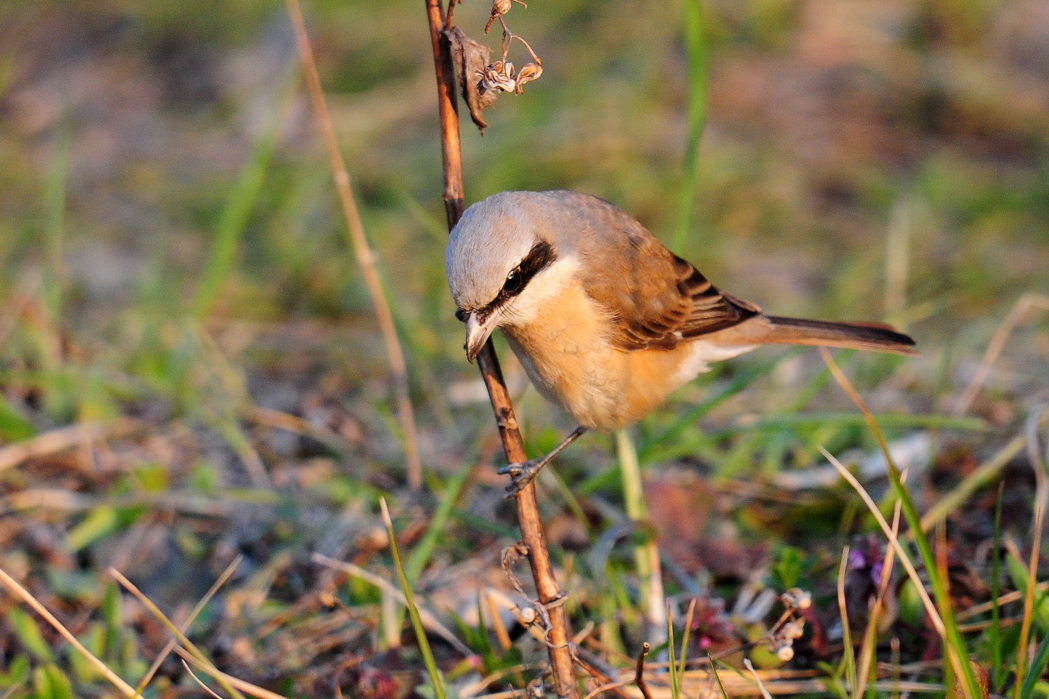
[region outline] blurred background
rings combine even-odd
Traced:
[[[428,485],[436,499],[405,494],[403,451],[381,338],[341,218],[285,7],[276,1],[5,0],[0,12],[0,565],[85,629],[114,621],[91,616],[113,588],[101,571],[116,565],[170,610],[194,603],[236,553],[245,554],[236,589],[244,595],[207,622],[223,666],[274,686],[331,687],[331,666],[374,645],[375,617],[345,623],[343,642],[288,655],[276,639],[316,636],[317,595],[344,582],[310,563],[310,552],[379,562],[374,509],[378,493],[392,494],[408,546],[428,530],[437,501],[454,500],[422,588],[438,593],[443,575],[463,564],[498,578],[497,553],[514,535],[496,476],[492,418],[474,368],[467,365],[443,272],[445,231],[432,55],[422,2],[306,0],[303,6],[339,140],[405,347]],[[782,315],[891,321],[917,337],[921,358],[847,357],[843,360],[876,411],[913,415],[945,414],[970,380],[993,332],[1023,293],[1049,293],[1049,4],[1040,0],[711,0],[702,13],[709,64],[708,117],[698,157],[698,184],[677,250],[721,288]],[[532,1],[506,17],[542,59],[544,74],[519,96],[503,95],[485,115],[491,127],[482,137],[467,119],[462,129],[466,203],[506,189],[575,188],[616,202],[669,244],[681,222],[690,88],[682,3]],[[673,465],[648,481],[669,512],[658,531],[690,523],[721,538],[679,541],[673,564],[716,584],[747,579],[828,531],[848,537],[841,496],[785,504],[761,488],[782,471],[822,464],[816,445],[841,450],[874,446],[814,352],[763,349],[687,388],[635,431],[645,464]],[[970,414],[984,421],[928,456],[952,478],[962,477],[1049,396],[1047,315],[1034,313],[1013,337]],[[609,436],[592,435],[565,462],[564,481],[618,508]],[[588,548],[609,514],[600,504],[576,503],[547,483],[553,544]],[[120,626],[132,651],[107,650],[131,672],[163,644],[163,630],[134,604]],[[532,451],[548,448],[571,424],[529,389],[517,407]],[[0,620],[0,664],[63,662],[31,652],[15,611]],[[455,14],[466,34],[498,47],[498,31],[482,36],[490,5],[469,0]],[[43,454],[9,450],[71,425],[89,426]],[[686,425],[681,416],[717,391],[741,383],[747,387]],[[356,586],[344,593],[346,605],[374,610],[377,593]],[[1018,490],[1015,526],[1028,531],[1027,486]],[[500,343],[512,384],[523,390],[523,374]],[[830,422],[802,420],[805,410],[831,414]],[[927,423],[889,426],[895,438]],[[710,499],[697,516],[689,491]],[[517,44],[510,55],[519,66],[528,59]]]

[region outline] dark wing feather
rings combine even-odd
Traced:
[[[762,312],[757,306],[720,292],[691,264],[671,253],[637,221],[611,204],[594,199],[585,214],[590,230],[581,233],[592,245],[580,244],[580,250],[585,256],[589,248],[595,250],[593,259],[584,264],[580,273],[589,296],[611,313],[615,321],[610,343],[622,350],[671,349],[682,341],[736,325]]]

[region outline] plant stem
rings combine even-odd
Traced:
[[[547,606],[551,626],[547,631],[547,641],[555,690],[558,697],[578,698],[578,690],[575,682],[568,619],[563,605],[557,604],[562,594],[554,575],[540,515],[534,483],[530,483],[515,496],[522,539],[529,552],[528,556],[540,603]],[[434,57],[440,119],[444,180],[444,199],[449,230],[459,221],[463,212],[462,170],[458,112],[455,94],[454,73],[449,44],[441,32],[447,27],[441,0],[425,0]],[[510,463],[524,463],[527,459],[522,438],[514,413],[511,399],[505,384],[493,346],[490,339],[478,356],[478,365],[488,391],[506,456]]]
[[[643,543],[636,545],[634,551],[637,571],[640,583],[641,601],[648,627],[646,634],[649,641],[658,645],[667,640],[667,618],[658,547],[653,534]],[[647,513],[637,452],[627,430],[622,429],[615,432],[617,453],[621,466],[625,507],[628,517],[635,522],[642,523],[647,519]]]

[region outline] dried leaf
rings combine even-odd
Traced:
[[[461,94],[470,111],[471,118],[483,134],[488,125],[483,118],[483,111],[494,103],[498,92],[490,90],[481,91],[479,78],[485,74],[491,55],[491,49],[470,39],[460,28],[454,27],[442,32],[451,45],[453,58],[458,71]]]

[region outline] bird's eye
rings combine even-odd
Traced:
[[[522,289],[524,284],[524,276],[521,272],[520,267],[517,267],[509,272],[504,283],[503,289],[507,294],[512,295],[519,293]]]
[[[466,322],[466,312],[461,308],[457,308],[454,315],[458,321],[462,322]]]

